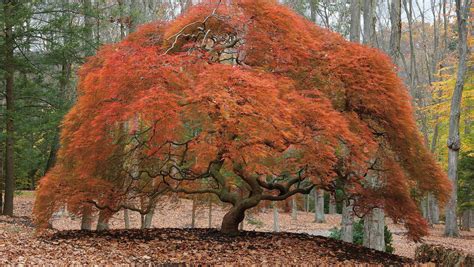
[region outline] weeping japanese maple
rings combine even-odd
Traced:
[[[266,200],[283,200],[297,193],[309,193],[315,186],[329,190],[345,188],[346,197],[356,199],[356,207],[361,213],[378,206],[384,208],[390,216],[406,225],[410,236],[416,240],[426,234],[426,225],[417,208],[413,189],[420,193],[433,192],[442,203],[448,198],[449,182],[424,145],[416,127],[408,94],[388,57],[378,50],[345,41],[341,36],[319,27],[272,1],[243,0],[226,3],[211,1],[194,7],[173,22],[147,24],[118,44],[105,46],[81,68],[77,103],[65,118],[62,126],[61,143],[57,165],[41,180],[34,211],[39,226],[45,226],[54,211],[65,205],[73,212],[80,214],[84,209],[100,208],[114,212],[124,208],[134,208],[131,198],[145,195],[150,198],[164,188],[171,192],[190,194],[213,194],[232,206],[223,219],[221,232],[235,234],[247,210]],[[364,186],[366,173],[374,170],[374,161],[378,162],[378,178],[380,187],[375,191]]]

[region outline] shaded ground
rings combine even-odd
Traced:
[[[241,264],[288,265],[300,263],[305,263],[313,265],[328,264],[343,264],[348,265],[364,263],[390,265],[399,265],[413,263],[410,259],[383,253],[324,237],[290,233],[243,232],[240,236],[234,237],[223,236],[215,229],[189,229],[162,228],[141,230],[137,229],[127,230],[115,230],[99,232],[93,232],[73,230],[59,232],[39,238],[29,237],[17,231],[16,237],[0,246],[0,264],[10,263],[35,264],[133,264],[175,264],[179,263],[198,264]],[[25,218],[17,218],[10,221],[17,229],[21,231],[30,226]]]
[[[138,230],[91,233],[76,231],[65,231],[79,229],[80,220],[65,214],[58,214],[52,223],[54,227],[62,232],[53,231],[54,236],[43,239],[36,237],[30,220],[33,198],[32,194],[25,194],[16,198],[15,218],[0,216],[0,265],[6,263],[46,263],[57,264],[66,262],[71,263],[132,263],[157,263],[201,262],[224,263],[277,263],[283,264],[300,263],[330,263],[344,261],[355,263],[366,262],[372,263],[407,262],[408,259],[395,257],[321,237],[307,235],[256,233],[248,232],[233,242],[227,238],[218,235],[216,230],[200,229],[166,229],[148,230],[142,233]],[[186,228],[190,226],[191,218],[191,200],[166,200],[157,210],[153,222],[153,227],[166,228]],[[289,214],[279,213],[281,231],[300,233],[308,233],[314,235],[327,235],[332,227],[339,225],[340,215],[326,215],[327,222],[323,224],[316,224],[312,213],[299,212],[297,220],[292,220]],[[426,239],[427,242],[460,249],[472,253],[474,249],[474,232],[463,232],[464,237],[460,239],[442,237],[442,226],[437,226]],[[271,210],[255,213],[249,212],[243,229],[268,232],[273,230],[273,215]],[[395,254],[413,257],[416,244],[405,239],[403,227],[389,224],[394,237]],[[196,216],[196,227],[208,227],[208,207],[204,206],[198,209]],[[211,226],[217,228],[226,208],[213,205]],[[123,213],[118,213],[110,222],[112,228],[123,228]],[[141,222],[138,214],[130,212],[132,228],[138,228]],[[257,239],[245,239],[251,236]]]

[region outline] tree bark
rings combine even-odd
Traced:
[[[153,204],[150,210],[146,215],[145,213],[143,229],[147,229],[152,228],[152,221],[154,216],[156,205],[157,204]]]
[[[353,224],[354,220],[353,209],[352,201],[350,200],[344,200],[343,203],[341,229],[341,240],[342,240],[346,242],[353,243]]]
[[[337,214],[337,210],[336,210],[337,208],[335,196],[334,194],[329,194],[329,214]]]
[[[316,189],[314,190],[315,198],[315,222],[318,223],[323,223],[325,222],[324,209],[324,190],[320,189]]]
[[[83,208],[82,214],[81,225],[81,230],[92,230],[92,219],[91,212],[90,208],[86,207],[87,208]]]
[[[470,209],[469,217],[470,215],[470,221],[469,219],[470,223],[470,228],[474,228],[474,208],[470,208],[469,211]]]
[[[412,1],[403,0],[405,12],[407,16],[408,26],[409,39],[410,49],[410,64],[409,71],[410,85],[411,95],[416,101],[419,97],[416,88],[418,81],[418,75],[416,59],[415,47],[413,33],[413,8]]]
[[[291,202],[292,200],[292,210],[291,217],[293,221],[296,221],[297,219],[297,211],[296,196],[293,196]]]
[[[459,125],[462,94],[467,70],[468,47],[467,40],[467,26],[469,14],[469,10],[471,5],[471,0],[456,0],[456,9],[458,28],[458,36],[459,40],[458,47],[458,53],[459,59],[457,77],[455,86],[451,102],[448,141],[448,175],[452,183],[453,190],[452,191],[451,196],[445,209],[446,211],[445,217],[446,217],[445,229],[444,234],[451,237],[459,236],[456,213],[457,205],[457,198],[458,160],[461,141],[460,142]]]
[[[359,43],[360,41],[360,26],[361,28],[360,17],[361,13],[360,0],[351,0],[351,13],[350,34],[350,41]]]
[[[4,67],[5,75],[4,73],[6,100],[6,126],[5,171],[5,193],[3,207],[3,215],[13,216],[14,202],[15,179],[14,172],[14,135],[15,131],[14,124],[15,101],[14,94],[14,73],[15,69],[14,58],[14,43],[12,14],[14,13],[14,6],[16,5],[16,1],[12,0],[5,0],[3,6],[4,10],[4,41],[5,39],[4,48]]]
[[[241,207],[237,206],[234,206],[227,212],[223,218],[221,228],[221,232],[225,234],[232,235],[238,235],[239,231],[239,224],[243,221],[245,214],[245,209]]]
[[[470,231],[470,226],[471,224],[470,219],[471,215],[470,217],[471,210],[469,209],[464,209],[462,215],[462,219],[461,230],[466,231]]]
[[[99,213],[97,225],[96,230],[99,231],[107,230],[109,229],[109,225],[108,222],[110,217],[108,213],[104,210],[101,210]]]
[[[193,196],[192,205],[191,224],[191,228],[195,228],[195,224],[196,210],[197,207],[195,198]]]
[[[208,228],[212,228],[212,199],[213,198],[209,197],[208,215]]]
[[[318,5],[319,0],[309,0],[310,10],[310,18],[312,22],[316,22],[316,17],[317,13]]]
[[[273,231],[276,232],[280,232],[279,219],[278,209],[275,202],[272,203],[273,209]]]
[[[370,46],[375,47],[375,14],[375,0],[363,0],[364,5],[363,6],[364,29],[363,38],[363,43]]]
[[[307,212],[309,211],[309,195],[307,194],[305,195],[304,196],[304,211]]]
[[[385,251],[384,229],[385,225],[384,218],[384,210],[380,208],[376,208],[364,216],[364,230],[363,245],[366,247],[381,251]]]
[[[391,28],[390,37],[390,55],[394,63],[397,64],[400,53],[401,30],[402,29],[401,16],[401,0],[392,0],[391,4],[390,13]]]
[[[124,209],[124,221],[125,229],[130,229],[130,224],[129,211],[128,209]]]
[[[385,216],[383,208],[378,207],[369,211],[364,217],[364,223],[363,244],[364,246],[381,251],[385,250],[384,232],[385,224]],[[367,186],[376,189],[380,187],[381,183],[378,171],[373,170],[369,170],[366,177],[367,182]],[[375,167],[379,167],[379,161],[375,160]]]

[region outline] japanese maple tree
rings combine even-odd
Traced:
[[[67,204],[71,211],[80,214],[85,209],[106,209],[113,213],[124,207],[147,213],[147,208],[138,208],[130,198],[146,196],[150,201],[161,191],[189,194],[215,194],[222,201],[232,205],[223,219],[221,232],[235,234],[247,210],[266,200],[283,200],[297,193],[309,193],[315,186],[331,191],[344,187],[346,197],[354,199],[356,211],[362,214],[374,207],[383,207],[389,216],[405,224],[411,237],[416,240],[426,234],[426,225],[417,208],[416,197],[432,191],[442,203],[446,201],[450,187],[447,178],[424,145],[415,123],[408,93],[389,58],[378,50],[346,41],[340,36],[317,26],[274,1],[241,0],[230,3],[211,1],[194,7],[174,21],[148,24],[118,44],[105,46],[83,66],[79,73],[78,102],[64,119],[58,163],[41,181],[34,210],[38,225],[44,227],[55,210]],[[377,171],[380,187],[375,190],[365,186],[367,173]]]

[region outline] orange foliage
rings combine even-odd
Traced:
[[[412,191],[416,188],[421,195],[431,190],[442,203],[447,200],[450,184],[423,143],[415,123],[408,93],[388,56],[375,49],[346,41],[341,36],[316,26],[285,7],[270,1],[241,0],[219,5],[214,1],[196,6],[179,18],[167,24],[159,23],[148,24],[118,44],[105,46],[80,69],[79,100],[65,118],[62,126],[61,147],[57,166],[41,180],[35,208],[36,220],[42,227],[60,206],[67,204],[69,209],[78,213],[93,202],[117,208],[132,188],[153,192],[150,180],[158,179],[172,188],[183,188],[188,191],[223,186],[209,177],[209,167],[216,162],[224,162],[221,172],[226,179],[225,188],[240,188],[241,196],[251,182],[245,177],[258,177],[272,184],[270,177],[304,172],[304,180],[333,191],[338,186],[352,185],[349,195],[357,199],[361,208],[376,204],[384,207],[388,215],[405,223],[411,237],[417,240],[426,233],[426,224],[420,216]],[[364,176],[376,154],[384,170],[379,176],[383,187],[374,192],[364,187]],[[268,188],[260,188],[271,197],[279,194]],[[134,120],[136,131],[125,130]],[[182,178],[168,180],[175,172]],[[231,61],[225,54],[232,54]]]

